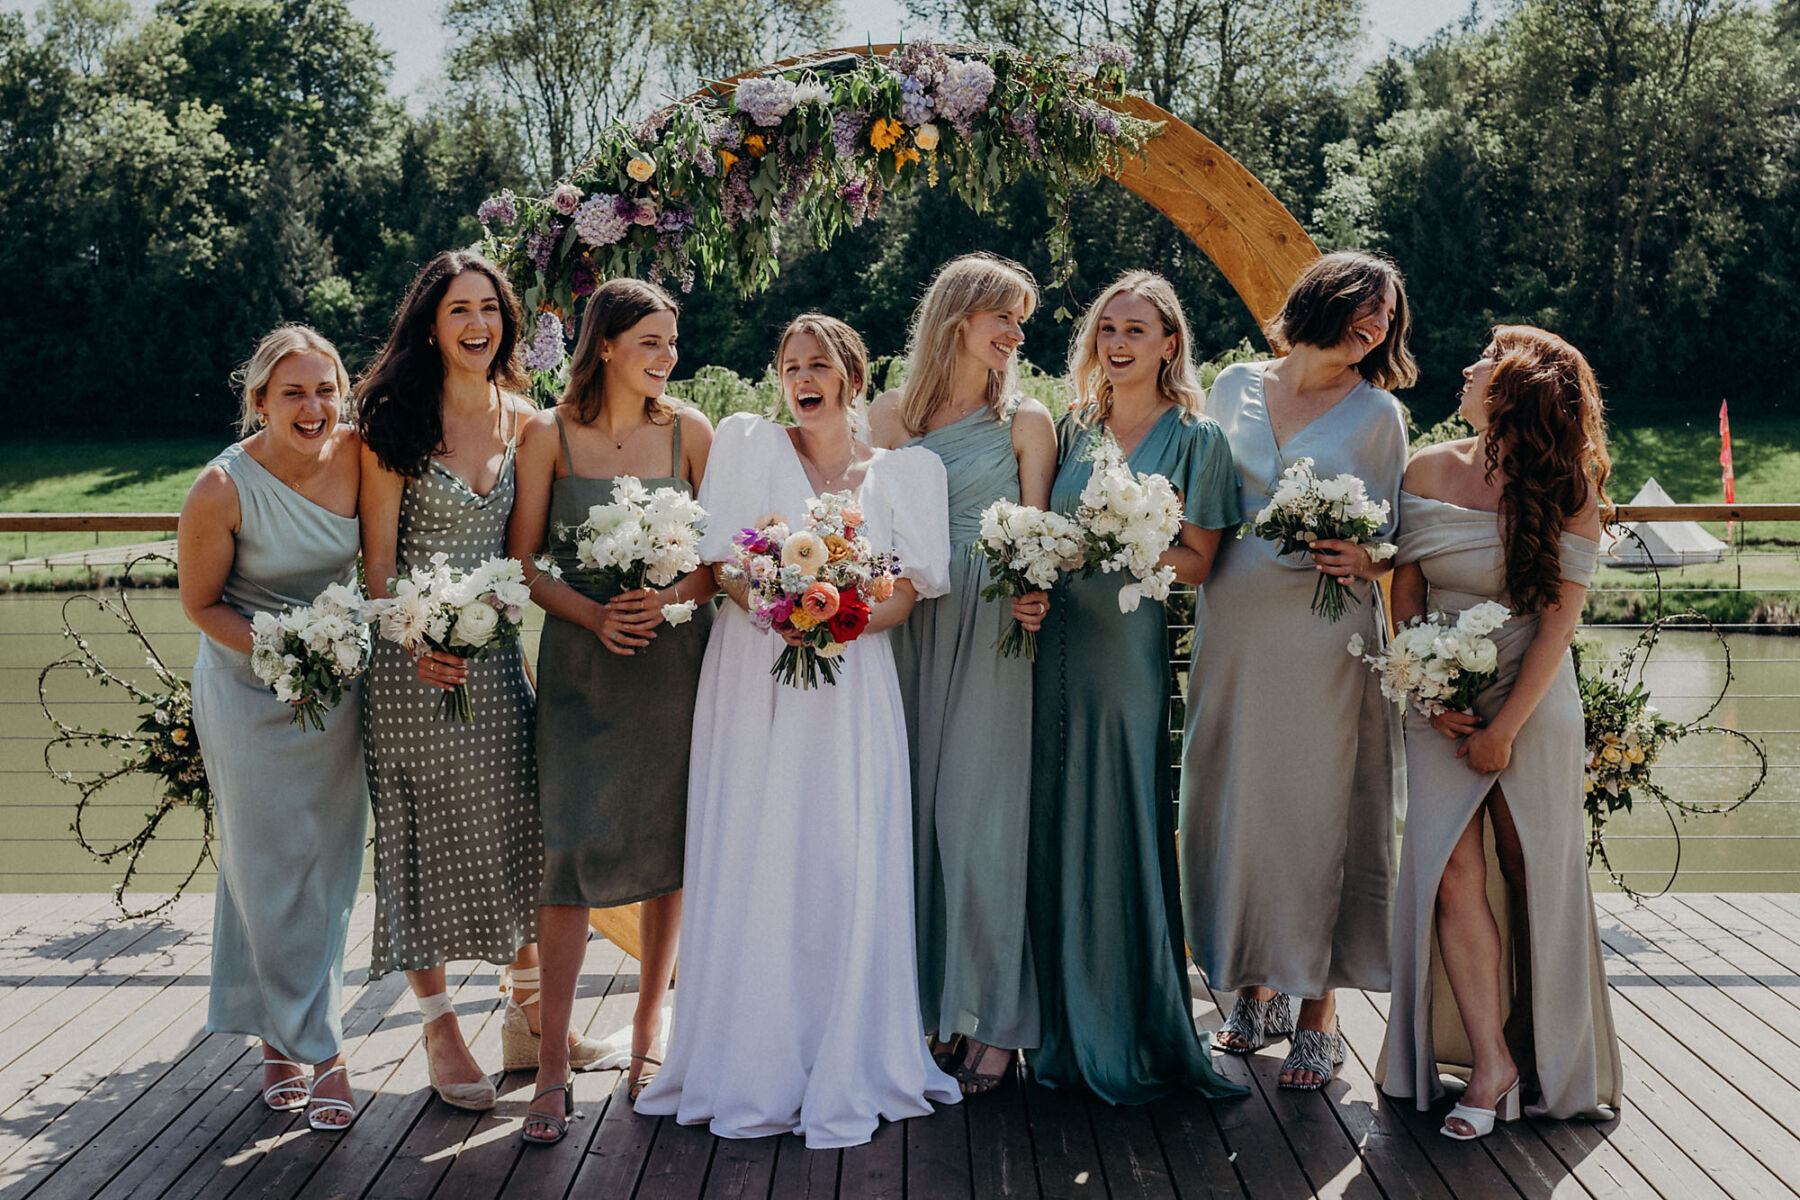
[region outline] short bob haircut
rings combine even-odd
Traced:
[[[1402,276],[1396,265],[1384,257],[1352,251],[1340,251],[1321,256],[1308,266],[1291,287],[1279,312],[1264,325],[1275,350],[1284,355],[1297,344],[1329,349],[1347,339],[1352,322],[1369,308],[1380,303],[1389,282],[1395,289],[1395,312],[1386,337],[1357,363],[1354,370],[1371,383],[1386,390],[1409,387],[1416,382],[1419,370],[1407,344],[1410,332],[1410,309]]]
[[[679,305],[665,290],[654,284],[634,278],[620,278],[606,281],[593,293],[580,319],[580,332],[570,369],[570,378],[561,402],[574,408],[581,424],[590,425],[601,413],[604,389],[604,362],[600,354],[603,342],[618,339],[645,318],[657,312],[668,312],[679,317]],[[644,412],[653,424],[665,425],[676,419],[678,409],[664,397],[644,397]]]
[[[241,406],[237,429],[240,436],[248,436],[259,427],[256,403],[265,397],[274,371],[285,358],[301,353],[319,353],[330,359],[334,367],[340,403],[347,406],[349,401],[349,379],[340,355],[333,343],[309,327],[301,324],[286,324],[273,329],[259,341],[249,360],[234,373],[233,382],[240,388]],[[340,408],[340,421],[347,411]]]

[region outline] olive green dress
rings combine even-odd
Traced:
[[[921,1011],[927,1032],[944,1041],[960,1034],[1006,1048],[1033,1047],[1038,1041],[1037,989],[1026,926],[1026,862],[1030,804],[1029,777],[1016,756],[995,750],[1010,744],[1023,747],[1031,726],[1032,664],[1025,657],[1001,657],[994,647],[1012,618],[1010,600],[983,601],[979,593],[991,580],[984,560],[975,554],[983,510],[996,499],[1020,500],[1020,484],[1010,410],[998,420],[985,409],[909,442],[933,451],[943,461],[948,479],[950,592],[917,602],[908,620],[890,634],[907,721],[913,783],[916,926]]]
[[[1111,1103],[1142,1103],[1183,1088],[1216,1097],[1245,1094],[1212,1069],[1206,1036],[1195,1031],[1185,956],[1175,851],[1175,796],[1169,735],[1171,678],[1165,607],[1148,601],[1129,614],[1118,610],[1119,573],[1069,578],[1055,589],[1035,664],[1028,909],[1041,1006],[1041,1044],[1026,1057],[1039,1082],[1052,1087],[1084,1085]],[[1132,471],[1166,476],[1183,496],[1186,522],[1205,529],[1230,529],[1241,523],[1237,478],[1226,437],[1215,422],[1169,409],[1127,457]],[[1054,511],[1072,515],[1091,472],[1091,444],[1098,431],[1065,418],[1059,427],[1060,467],[1050,496]]]
[[[713,609],[704,603],[684,626],[659,625],[648,645],[625,657],[607,650],[590,630],[547,614],[540,643],[536,741],[545,860],[540,903],[608,908],[655,897],[682,887],[690,741],[696,690]],[[576,561],[572,540],[556,533],[582,523],[591,507],[612,501],[613,479],[575,476],[560,416],[556,417],[568,474],[552,482],[548,542],[566,583],[600,603],[628,589],[615,574],[589,574]],[[671,487],[692,494],[681,474],[680,420],[674,423],[671,477],[642,479],[645,488]]]

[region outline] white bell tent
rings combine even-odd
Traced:
[[[1631,568],[1671,567],[1720,561],[1729,546],[1693,521],[1671,521],[1627,522],[1616,535],[1610,530],[1603,533],[1603,565]],[[1633,505],[1668,505],[1676,503],[1651,476],[1629,503]],[[1635,531],[1635,538],[1626,530]]]

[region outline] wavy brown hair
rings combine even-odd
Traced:
[[[600,353],[604,343],[621,338],[645,318],[657,312],[669,312],[679,317],[679,305],[664,289],[645,281],[629,277],[610,280],[600,286],[589,300],[581,318],[580,333],[570,369],[570,379],[561,402],[574,408],[582,425],[590,425],[601,414],[604,391],[604,361]],[[677,407],[664,397],[643,397],[644,414],[652,424],[666,425],[677,419]]]
[[[1565,526],[1596,497],[1604,516],[1611,508],[1603,487],[1610,472],[1600,390],[1592,367],[1577,349],[1558,336],[1530,325],[1495,327],[1486,355],[1495,362],[1487,393],[1488,424],[1483,433],[1486,479],[1504,472],[1500,509],[1505,530],[1504,557],[1507,592],[1516,608],[1535,613],[1561,601],[1560,538]]]
[[[1410,387],[1417,381],[1418,369],[1409,347],[1411,315],[1403,277],[1397,266],[1385,257],[1353,251],[1340,251],[1322,255],[1310,263],[1290,288],[1281,309],[1265,325],[1265,332],[1276,351],[1283,356],[1300,343],[1328,350],[1344,341],[1357,317],[1381,304],[1388,284],[1395,288],[1395,311],[1385,339],[1355,364],[1354,370],[1373,385],[1386,390]]]

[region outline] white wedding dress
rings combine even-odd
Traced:
[[[932,1100],[954,1104],[960,1091],[931,1061],[923,1035],[916,984],[911,797],[903,711],[888,635],[864,634],[839,659],[838,683],[806,691],[780,684],[768,673],[785,644],[727,599],[708,641],[694,715],[679,969],[667,1061],[636,1103],[638,1112],[709,1125],[717,1136],[741,1138],[795,1131],[815,1150],[868,1142],[880,1122],[929,1114]],[[732,535],[770,511],[801,522],[812,487],[784,428],[749,414],[736,414],[717,427],[699,500],[710,516],[700,552],[708,563],[729,558]],[[921,599],[947,592],[949,552],[945,468],[929,450],[877,451],[860,490],[866,535],[876,549],[893,549]]]

